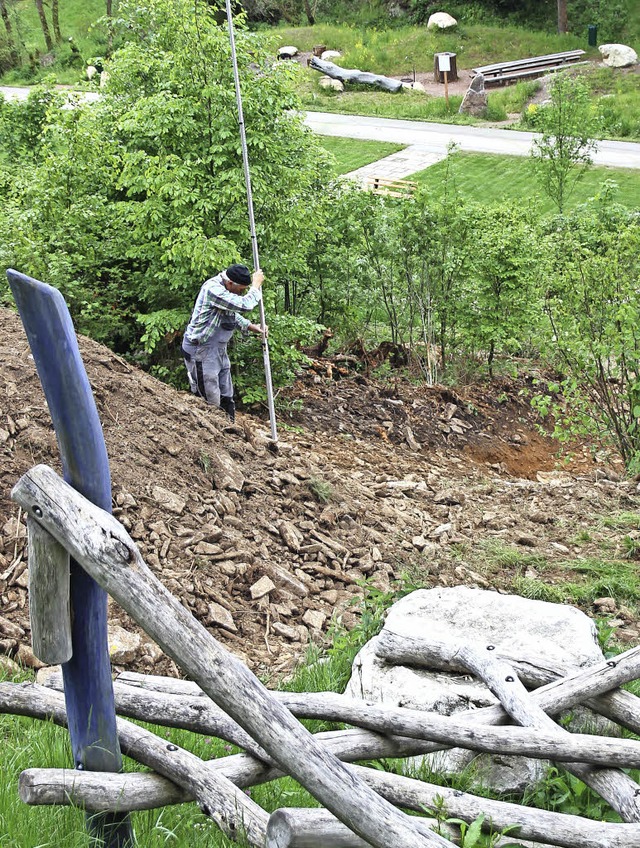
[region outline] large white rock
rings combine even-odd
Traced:
[[[321,55],[320,59],[327,61],[332,61],[333,59],[340,58],[342,54],[336,50],[325,50]]]
[[[605,44],[599,46],[599,50],[603,57],[603,64],[612,67],[626,67],[635,65],[638,61],[638,56],[635,50],[625,45],[619,44]]]
[[[344,92],[344,85],[342,81],[324,76],[319,79],[318,83],[321,88],[334,90],[338,92]]]
[[[291,46],[284,46],[279,48],[278,53],[280,59],[288,59],[292,58],[298,54],[298,48],[290,45]]]
[[[447,13],[443,12],[438,12],[431,15],[428,20],[427,29],[433,29],[437,28],[441,29],[445,29],[457,26],[457,20]]]
[[[603,659],[593,622],[576,608],[466,587],[456,587],[416,591],[394,604],[387,617],[385,628],[396,633],[431,638],[437,641],[452,640],[502,647],[512,656],[540,657],[541,664],[546,662],[551,668],[590,665]],[[376,656],[374,638],[356,656],[346,693],[354,697],[449,715],[469,709],[496,704],[496,699],[484,684],[470,676],[391,665]],[[543,775],[548,763],[516,757],[474,756],[471,752],[454,749],[426,757],[431,768],[449,774],[456,773],[472,761],[480,782],[504,792],[520,792]]]

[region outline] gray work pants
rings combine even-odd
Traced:
[[[185,337],[182,344],[182,351],[191,390],[195,394],[203,398],[208,404],[220,406],[220,397],[233,397],[233,388],[230,371],[230,363],[227,351],[227,344],[233,334],[233,330],[225,330],[221,328],[216,330],[210,340],[204,344],[194,344]]]

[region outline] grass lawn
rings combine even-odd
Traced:
[[[537,214],[546,214],[557,211],[550,199],[545,196],[538,187],[532,171],[532,163],[528,158],[522,157],[457,152],[452,154],[451,161],[453,177],[458,192],[465,199],[484,203],[510,201],[530,204]],[[618,185],[613,195],[614,199],[631,208],[640,208],[640,170],[592,167],[578,183],[568,202],[569,207],[575,206],[602,191],[605,180],[613,181]],[[410,177],[422,186],[426,186],[435,198],[442,194],[446,162],[442,161]]]
[[[324,149],[333,155],[336,160],[336,174],[345,174],[390,155],[400,150],[404,149],[405,145],[383,142],[367,141],[336,137],[319,136],[318,140]]]

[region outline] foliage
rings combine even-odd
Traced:
[[[557,218],[548,228],[542,244],[542,255],[546,260],[541,272],[546,282],[545,311],[550,323],[551,334],[547,354],[564,372],[563,390],[570,403],[564,410],[561,425],[567,433],[578,431],[597,432],[613,441],[629,468],[637,470],[640,466],[640,317],[636,291],[639,268],[640,224],[637,215],[607,204],[596,203],[567,218]]]
[[[587,88],[581,79],[562,73],[555,76],[550,86],[550,104],[536,111],[533,125],[542,134],[533,141],[532,154],[537,174],[544,191],[553,201],[561,213],[576,183],[592,163],[591,153],[597,147],[594,138],[596,126]]]

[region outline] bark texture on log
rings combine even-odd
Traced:
[[[29,604],[33,651],[36,657],[45,663],[53,665],[67,662],[72,657],[72,642],[70,596],[70,558],[68,552],[43,528],[29,515],[27,521],[28,540]]]
[[[391,93],[396,93],[402,90],[402,82],[398,80],[375,74],[368,72],[363,72],[357,69],[344,69],[332,63],[313,56],[310,61],[310,67],[334,79],[338,79],[343,82],[354,82],[369,85],[373,85]]]

